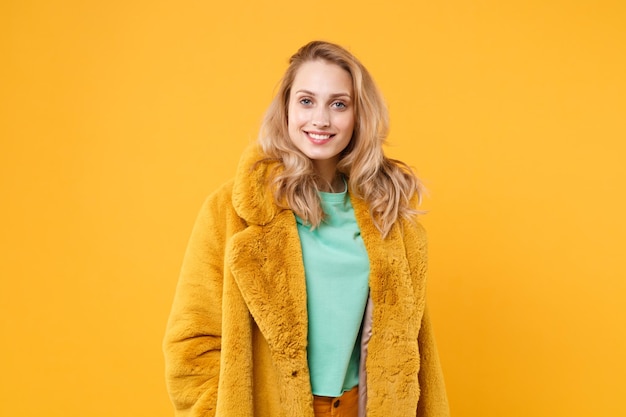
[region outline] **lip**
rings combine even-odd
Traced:
[[[304,131],[305,134],[309,140],[315,144],[322,144],[326,143],[332,139],[335,135],[335,134],[329,132],[323,131]]]

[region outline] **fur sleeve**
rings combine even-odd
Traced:
[[[420,395],[417,412],[417,417],[450,417],[449,409],[444,381],[438,355],[435,341],[427,309],[426,309],[422,318],[422,322],[418,339],[420,355],[420,370],[418,375],[420,388]]]
[[[163,343],[165,359],[167,388],[178,417],[214,416],[215,412],[220,364],[222,287],[226,229],[224,212],[229,205],[223,193],[216,193],[206,200],[195,223],[184,259]]]
[[[423,310],[418,338],[420,357],[420,369],[418,375],[420,394],[417,410],[416,417],[450,417],[449,408],[444,380],[432,327],[426,302],[426,284],[428,264],[428,248],[426,232],[422,225],[418,222],[407,225],[405,240],[412,270],[414,274],[414,287],[419,295],[417,295]]]

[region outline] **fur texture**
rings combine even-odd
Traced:
[[[267,174],[273,163],[256,163],[261,157],[254,145],[244,153],[234,181],[227,183],[207,199],[196,222],[185,257],[164,341],[168,389],[178,416],[266,417],[313,417],[312,398],[306,353],[307,337],[306,287],[299,239],[293,212],[276,207],[267,185]],[[353,197],[352,204],[370,260],[370,298],[373,304],[372,334],[367,347],[367,417],[412,416],[444,417],[449,415],[445,390],[435,345],[425,309],[426,239],[424,229],[417,223],[404,222],[395,225],[387,238],[383,240],[372,222],[365,202]]]

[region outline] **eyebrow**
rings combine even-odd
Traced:
[[[346,97],[351,98],[351,95],[348,93],[340,92],[342,93],[335,93],[330,95],[331,99],[332,98]],[[297,91],[296,90],[296,94],[302,93],[308,95],[315,96],[316,94],[308,90],[304,90],[302,89]]]

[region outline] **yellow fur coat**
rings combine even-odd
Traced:
[[[185,257],[164,340],[167,385],[177,416],[262,417],[313,417],[312,398],[306,354],[307,338],[306,290],[299,238],[293,211],[277,208],[265,182],[271,164],[254,164],[259,158],[258,148],[252,146],[243,155],[235,179],[219,189],[205,201],[195,225]],[[425,307],[426,237],[421,225],[407,222],[395,226],[384,241],[372,222],[364,201],[352,197],[353,207],[370,260],[370,300],[374,306],[371,315],[372,334],[367,346],[366,368],[367,417],[392,417],[415,416],[444,417],[449,415],[446,395],[436,349]]]

